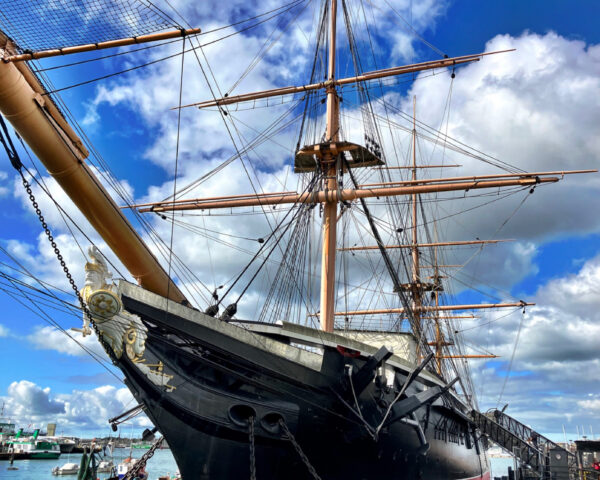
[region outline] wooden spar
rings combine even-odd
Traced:
[[[421,268],[426,269],[436,269],[455,268],[461,268],[465,265],[454,264],[456,265],[422,265]]]
[[[80,147],[81,141],[71,129],[63,129],[62,125],[67,123],[49,97],[40,95],[44,90],[25,62],[19,64],[0,62],[0,111],[29,146],[68,195],[125,266],[144,288],[178,302],[185,302],[185,297],[168,276],[156,258],[122,213],[84,161],[88,152]]]
[[[515,241],[511,239],[501,239],[497,240],[485,240],[463,241],[436,242],[428,243],[421,243],[417,244],[417,248],[445,246],[475,245],[488,244],[492,244]],[[351,247],[338,248],[338,251],[350,251],[373,250],[378,250],[379,246],[355,246]],[[385,249],[408,249],[413,247],[409,244],[401,244],[399,245],[386,245]]]
[[[457,167],[462,167],[462,165],[456,164],[451,164],[447,165],[428,165],[406,166],[390,166],[374,167],[374,169],[379,170],[393,170],[414,169],[414,168],[421,169],[444,168]]]
[[[202,199],[196,199],[183,206],[173,205],[169,202],[164,203],[159,202],[149,207],[139,208],[139,212],[156,212],[190,210],[201,210],[257,206],[270,205],[323,203],[327,201],[351,201],[361,198],[384,197],[406,195],[414,193],[423,194],[427,193],[492,188],[498,188],[512,186],[532,186],[538,183],[553,183],[559,181],[558,177],[536,178],[527,177],[519,179],[462,182],[443,184],[393,187],[366,189],[346,189],[339,191],[326,190],[288,195],[284,194],[280,195],[270,194],[266,196],[258,194],[247,199],[240,199],[209,201]]]
[[[431,306],[422,306],[418,309],[422,312],[445,311],[469,310],[482,309],[488,309],[514,307],[532,306],[536,304],[532,303],[522,302],[513,302],[511,303],[481,304],[451,305]],[[376,314],[397,314],[405,313],[405,309],[401,307],[399,308],[387,308],[379,309],[359,310],[340,312],[335,312],[335,316],[360,316]],[[308,314],[311,316],[316,316],[319,314]]]
[[[499,358],[499,355],[495,355],[491,354],[493,355],[453,355],[441,356],[438,358],[453,359],[468,359],[487,358]]]
[[[455,315],[453,316],[434,316],[436,317],[428,316],[423,316],[421,320],[425,321],[446,320],[459,319],[477,319],[481,318],[481,316],[469,315]],[[408,320],[408,317],[403,317],[405,318],[401,318],[401,320]],[[316,316],[316,314],[312,314],[311,316]]]
[[[2,59],[5,62],[18,62],[66,55],[91,51],[112,48],[163,40],[194,35],[201,33],[201,29],[196,28],[194,29],[183,29],[145,35],[136,37],[132,37],[90,44],[75,46],[61,48],[6,56]]]
[[[480,316],[470,315],[455,315],[453,316],[424,316],[423,315],[422,320],[442,320],[461,319],[474,319],[481,318]]]
[[[472,176],[450,177],[445,178],[410,180],[402,180],[389,182],[366,184],[359,185],[359,188],[378,187],[394,185],[403,185],[428,184],[453,181],[478,180],[482,180],[504,178],[533,177],[544,175],[557,175],[562,176],[571,174],[594,173],[599,170],[590,169],[590,170],[559,171],[539,172],[532,172],[512,174],[499,174]],[[414,169],[416,167],[409,167]]]
[[[453,66],[477,61],[484,56],[514,51],[514,49],[499,51],[482,53],[425,62],[380,70],[371,71],[357,76],[333,80],[301,86],[295,86],[285,87],[251,93],[226,97],[218,99],[184,105],[180,108],[196,107],[199,108],[204,108],[227,105],[277,96],[299,93],[339,86],[372,80],[376,79],[438,68],[453,67]],[[180,107],[174,107],[175,110]]]
[[[322,233],[323,241],[322,248],[321,271],[320,312],[320,324],[322,331],[333,332],[334,328],[335,288],[335,271],[337,232],[337,209],[338,199],[330,198],[326,195],[324,199]],[[326,139],[333,143],[338,141],[339,135],[339,100],[334,83],[335,79],[336,33],[337,0],[331,0],[330,17],[330,31],[328,63],[328,80],[326,114]],[[325,181],[325,192],[336,192],[338,188],[337,175],[337,154],[335,157],[329,150],[321,160],[322,164],[322,170],[327,173]]]
[[[246,198],[256,198],[257,194],[245,194],[225,196],[209,197],[204,200],[241,199]],[[161,204],[178,205],[183,205],[196,202],[195,200],[185,199],[180,199],[178,200],[171,200],[160,202]],[[156,205],[156,202],[149,202],[151,203],[146,203],[131,205],[124,205],[119,208],[126,209],[133,208],[137,209],[141,207],[153,206]],[[285,191],[287,192],[266,193],[260,194],[264,197],[286,195],[293,194],[297,193],[294,191]]]

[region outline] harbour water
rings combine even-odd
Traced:
[[[9,462],[0,462],[0,479],[39,480],[46,480],[62,478],[71,479],[77,478],[73,475],[58,477],[51,475],[52,467],[63,465],[68,462],[79,463],[82,455],[74,454],[63,454],[59,460],[32,460],[16,461],[14,464],[19,470],[8,470]],[[147,464],[147,470],[149,474],[149,480],[156,480],[161,476],[169,475],[173,477],[178,468],[170,450],[158,450]],[[508,467],[513,465],[513,458],[491,458],[492,477],[506,475]],[[130,449],[115,449],[113,461],[115,465],[119,463],[130,454]],[[138,458],[147,451],[135,449],[131,453],[134,458]],[[99,474],[98,479],[103,480],[108,479],[108,474]]]
[[[8,470],[9,462],[7,461],[0,462],[0,479],[39,480],[60,479],[58,478],[75,479],[77,475],[61,476],[53,476],[51,472],[55,466],[60,466],[70,462],[79,464],[81,460],[81,454],[64,454],[57,460],[29,460],[15,461],[14,465],[19,470]],[[170,475],[172,478],[177,470],[177,465],[169,449],[155,451],[153,456],[147,463],[146,469],[149,474],[149,480],[156,480],[161,476]],[[115,465],[121,462],[130,455],[130,449],[118,448],[114,450],[113,461]],[[132,458],[140,458],[147,450],[139,449],[133,449],[131,453]],[[110,474],[98,474],[99,480],[104,480],[108,478]]]

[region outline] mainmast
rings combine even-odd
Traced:
[[[417,356],[419,355],[420,345],[424,340],[422,337],[423,333],[421,322],[421,315],[420,308],[422,305],[421,297],[420,278],[418,239],[417,227],[418,223],[417,208],[418,197],[416,192],[411,195],[412,219],[412,246],[411,250],[412,256],[412,286],[411,291],[413,312],[416,329],[414,333],[417,339]],[[413,119],[412,142],[412,181],[416,183],[417,177],[416,150],[417,133],[416,135],[416,97],[413,97]]]
[[[321,159],[322,170],[325,174],[325,199],[323,211],[323,223],[322,227],[323,237],[321,275],[320,324],[322,330],[332,332],[334,328],[335,284],[336,229],[337,223],[337,209],[338,199],[329,197],[326,192],[334,192],[338,191],[337,172],[337,161],[338,155],[334,155],[335,148],[328,148]],[[328,64],[328,80],[330,84],[326,90],[327,95],[326,128],[326,140],[332,147],[339,138],[339,100],[335,85],[336,26],[337,8],[337,0],[331,0],[330,15],[330,30]]]

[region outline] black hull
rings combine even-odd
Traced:
[[[73,453],[75,446],[74,444],[61,444],[63,443],[59,444],[61,453],[67,453],[65,454]]]
[[[173,376],[168,383],[176,388],[167,392],[164,386],[156,385],[124,354],[117,363],[125,374],[127,385],[168,442],[184,479],[220,480],[248,478],[250,474],[250,449],[248,417],[255,418],[255,460],[258,479],[303,480],[313,478],[302,458],[284,434],[278,422],[281,417],[322,480],[348,480],[402,479],[445,480],[489,478],[487,459],[483,448],[460,406],[448,395],[383,428],[375,440],[351,406],[352,400],[343,381],[345,364],[358,369],[365,364],[365,357],[349,358],[332,347],[325,347],[320,370],[311,368],[301,361],[296,362],[223,333],[213,327],[219,322],[194,311],[205,323],[199,323],[124,295],[122,299],[127,310],[140,316],[149,331],[144,356],[149,364],[163,363],[165,373]],[[358,397],[364,422],[376,427],[396,392],[376,382],[371,382]],[[418,378],[406,392],[410,395],[427,389],[427,381]],[[252,334],[255,342],[273,341],[266,337]],[[407,375],[397,372],[396,378],[400,383]]]

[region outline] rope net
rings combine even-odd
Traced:
[[[177,27],[174,20],[147,0],[48,0],[41,2],[37,0],[0,0],[0,27],[17,45],[21,52],[44,50],[111,40],[142,35]]]

